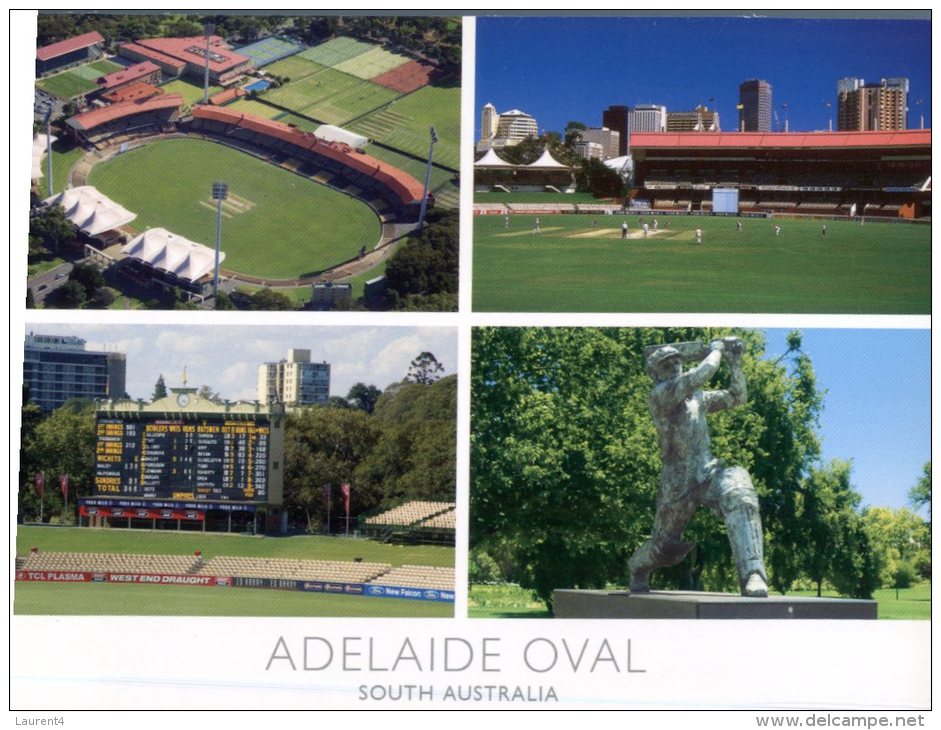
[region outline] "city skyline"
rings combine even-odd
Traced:
[[[187,387],[208,386],[228,400],[256,400],[259,365],[283,359],[291,348],[310,349],[312,362],[328,362],[331,366],[330,395],[345,397],[352,385],[361,382],[383,389],[405,378],[410,362],[425,350],[431,352],[445,368],[442,376],[456,373],[457,336],[454,328],[440,327],[363,326],[359,327],[317,326],[308,327],[256,325],[249,328],[230,326],[156,325],[144,326],[122,325],[36,324],[28,325],[26,334],[71,335],[86,339],[86,349],[121,352],[127,355],[126,389],[131,398],[150,400],[157,380],[162,374],[167,388],[181,387],[185,366]]]
[[[601,126],[602,111],[612,105],[663,104],[670,111],[688,111],[700,104],[719,110],[722,131],[737,131],[739,84],[750,79],[764,79],[774,87],[773,131],[783,128],[786,118],[790,131],[827,131],[831,117],[836,131],[837,80],[854,76],[872,83],[884,78],[901,77],[910,79],[908,128],[917,128],[924,113],[926,129],[931,123],[931,28],[928,20],[872,20],[715,17],[581,17],[575,18],[493,17],[477,19],[476,110],[491,102],[499,112],[517,108],[535,117],[540,130],[562,132],[567,122],[578,121],[592,127]]]

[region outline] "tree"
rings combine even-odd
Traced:
[[[366,385],[362,382],[358,382],[350,388],[346,398],[353,406],[371,414],[374,410],[377,401],[382,393],[375,385]]]
[[[481,328],[475,331],[472,346],[471,518],[469,547],[511,557],[503,565],[507,578],[531,589],[549,605],[553,589],[568,587],[591,588],[627,584],[627,558],[650,534],[661,465],[659,447],[647,404],[651,381],[645,372],[644,345],[695,340],[707,342],[728,334],[730,330],[666,329]],[[795,524],[799,516],[789,506],[816,450],[813,404],[817,395],[808,361],[795,377],[785,367],[762,359],[764,342],[759,332],[736,332],[747,344],[744,365],[751,395],[747,406],[710,415],[714,456],[749,470],[761,499],[765,532],[780,555],[796,552],[801,535]],[[683,564],[654,574],[656,588],[684,586],[726,591],[737,585],[725,529],[711,513],[701,509],[687,528],[686,537],[698,545]],[[710,387],[727,385],[729,372],[723,365]],[[779,556],[778,562],[786,572],[793,568]]]
[[[380,503],[391,505],[405,498],[441,501],[453,501],[455,497],[456,453],[456,376],[448,376],[428,385],[405,382],[387,388],[377,401],[371,418],[381,431],[377,445],[356,469],[355,482],[370,493]]]
[[[287,295],[264,287],[248,298],[249,308],[256,311],[291,311],[296,308],[294,304]]]
[[[41,470],[41,466],[36,447],[36,429],[43,419],[43,414],[40,406],[31,400],[29,387],[24,383],[22,390],[21,425],[20,436],[20,462],[18,504],[18,513],[22,519],[38,519],[40,512],[40,498],[35,489],[35,475]]]
[[[410,364],[406,379],[409,382],[416,383],[422,385],[429,385],[438,379],[444,368],[437,360],[433,354],[429,352],[421,352]]]
[[[69,520],[76,497],[90,494],[93,485],[95,457],[95,444],[94,403],[72,400],[54,411],[35,427],[34,436],[31,446],[35,459],[34,468],[46,473],[46,497],[47,513],[62,512],[63,499],[57,483],[60,475],[68,475],[70,482],[68,503],[70,512],[63,514],[63,518]]]
[[[162,398],[167,397],[168,393],[165,383],[164,376],[160,374],[155,384],[154,390],[151,399],[152,402]]]
[[[923,468],[923,473],[916,484],[909,492],[908,497],[911,504],[917,509],[927,506],[930,524],[931,512],[931,462],[927,462]]]
[[[31,287],[28,287],[26,297],[26,309],[32,309],[36,308],[36,302],[35,295]]]
[[[51,252],[57,252],[63,246],[72,244],[77,238],[77,230],[74,224],[66,217],[64,208],[60,205],[54,205],[40,211],[30,218],[30,228],[29,235],[38,238],[44,247]]]
[[[196,394],[198,398],[204,399],[217,404],[221,404],[225,402],[225,398],[220,393],[216,391],[209,385],[203,384],[199,388]]]
[[[930,528],[922,518],[907,508],[893,509],[886,507],[869,507],[863,513],[863,519],[868,538],[879,559],[881,586],[908,587],[899,584],[899,579],[913,572],[930,579],[931,554]]]
[[[51,292],[46,298],[45,302],[47,307],[77,309],[83,308],[87,302],[87,298],[84,287],[78,282],[70,280],[60,287]]]
[[[398,309],[405,308],[435,310],[456,309],[458,282],[458,246],[459,236],[457,211],[433,210],[427,214],[425,227],[422,232],[411,237],[392,255],[386,268],[386,298],[388,306]],[[445,300],[441,300],[442,295],[449,295]]]
[[[379,436],[377,428],[365,412],[353,409],[323,408],[306,408],[288,416],[285,433],[285,507],[299,517],[303,518],[313,532],[327,517],[323,485],[330,484],[335,495],[341,483],[351,483],[354,487],[351,493],[351,513],[356,514],[375,504],[373,497],[353,479],[354,470],[372,449]]]

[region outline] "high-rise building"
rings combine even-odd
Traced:
[[[85,349],[86,341],[78,337],[69,336],[30,334],[25,338],[24,381],[28,387],[30,400],[39,405],[43,412],[50,412],[71,399],[91,399],[120,398],[125,395],[126,379],[126,354],[117,352],[90,351]]]
[[[258,369],[257,396],[259,401],[266,404],[281,403],[291,407],[326,403],[329,399],[330,377],[330,366],[327,362],[313,364],[310,360],[310,350],[302,349],[289,349],[287,359],[260,365]]]
[[[619,136],[618,156],[622,156],[627,154],[629,142],[630,124],[630,107],[619,105],[613,105],[602,112],[602,126],[618,132]]]
[[[630,132],[666,132],[666,123],[667,111],[666,106],[650,104],[639,104],[634,107],[630,116]]]
[[[620,135],[618,131],[604,127],[599,128],[587,128],[579,131],[581,142],[585,143],[588,154],[579,153],[584,157],[594,157],[598,159],[606,159],[619,156]],[[591,145],[595,144],[600,146],[600,154]]]
[[[885,78],[878,83],[866,84],[864,80],[850,77],[839,79],[837,83],[837,128],[842,131],[861,131],[900,130],[907,129],[907,121],[909,80],[903,77]]]
[[[493,104],[487,102],[482,109],[481,114],[481,129],[480,142],[489,142],[496,134],[499,116]]]
[[[665,106],[650,104],[641,104],[634,107],[619,105],[612,105],[602,113],[602,125],[619,134],[619,146],[617,156],[623,156],[628,154],[630,150],[630,135],[635,132],[662,132],[666,131],[667,110]]]
[[[771,132],[773,106],[772,101],[772,85],[765,80],[752,79],[741,83],[739,89],[739,131]]]
[[[718,111],[710,110],[704,105],[699,105],[693,111],[675,112],[667,112],[666,131],[671,132],[716,132],[721,131]]]
[[[494,106],[488,103],[483,108],[481,112],[481,135],[477,145],[477,151],[484,151],[491,148],[499,148],[513,146],[530,137],[538,137],[538,126],[534,117],[522,111],[516,109],[498,114]]]

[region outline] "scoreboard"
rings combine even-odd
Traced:
[[[266,418],[237,419],[204,417],[184,419],[107,416],[99,415],[96,424],[96,463],[95,496],[118,496],[157,499],[266,502],[269,497],[268,471],[271,452],[271,426]]]

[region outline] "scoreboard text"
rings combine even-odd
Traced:
[[[147,498],[206,500],[266,501],[270,431],[269,423],[264,420],[241,421],[205,418],[194,421],[99,418],[96,424],[96,468],[95,493],[100,496],[117,495]]]

